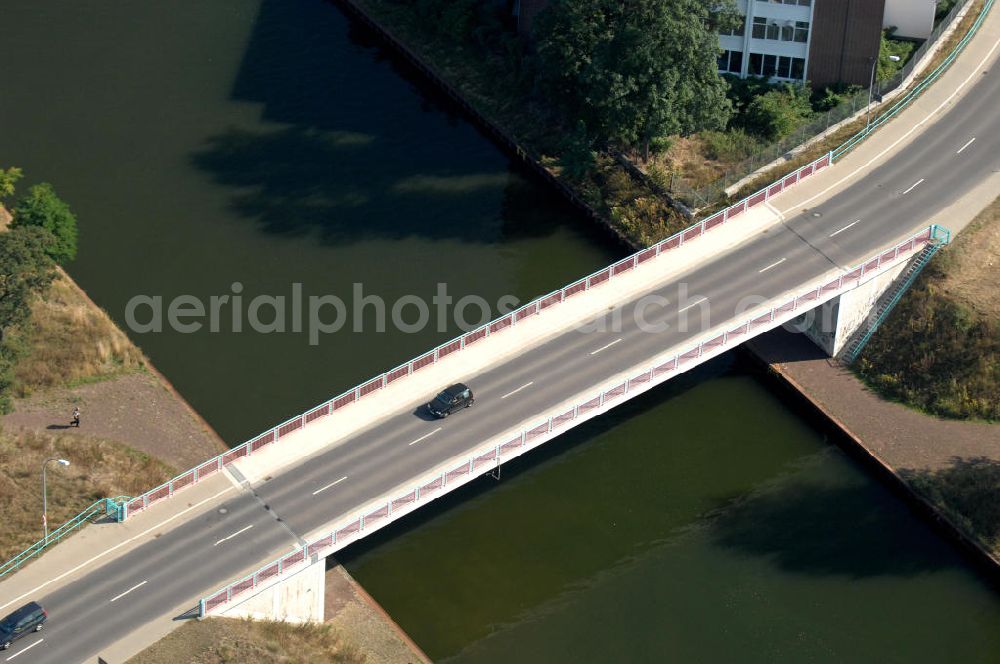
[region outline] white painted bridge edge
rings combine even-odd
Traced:
[[[493,438],[470,453],[464,453],[444,462],[431,471],[391,491],[342,519],[325,535],[287,554],[200,600],[199,610],[201,617],[222,611],[280,582],[304,563],[324,558],[508,461],[542,445],[560,434],[722,353],[747,340],[783,324],[864,283],[915,255],[919,248],[936,239],[939,227],[932,225],[836,276],[816,280],[812,286],[774,299],[755,309],[756,314],[735,326],[731,323],[717,326],[682,353],[672,349],[643,364],[646,369],[636,369],[632,378],[615,377],[587,397],[571,399],[540,417],[536,426],[516,429]],[[626,370],[622,375],[634,373]]]

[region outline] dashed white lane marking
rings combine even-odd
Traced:
[[[347,479],[347,475],[313,492],[312,495],[316,495],[334,486]]]
[[[622,338],[619,338],[606,345],[590,353],[591,356],[595,355],[609,348],[622,341]]]
[[[110,602],[113,602],[117,600],[144,585],[149,581],[145,580],[140,583],[132,587],[111,599]]]
[[[758,271],[760,273],[767,271],[785,262],[788,258],[783,258],[765,267]]]
[[[229,487],[188,507],[134,536],[109,548],[74,567],[42,583],[28,591],[0,606],[1,610],[32,595],[37,595],[40,590],[91,564],[95,561],[120,548],[156,530],[162,529],[166,524],[172,521],[210,501],[214,500],[234,489]]]
[[[678,313],[681,313],[705,301],[709,298],[703,296],[702,298],[687,306],[679,310]]]
[[[962,152],[973,143],[976,139],[977,138],[973,137],[956,152],[956,154],[960,154]]]
[[[502,396],[501,399],[505,399],[510,396],[511,396],[532,385],[533,385],[533,381],[531,381]]]
[[[836,231],[830,234],[829,237],[831,238],[849,229],[859,223],[861,220],[859,219]]]
[[[216,542],[213,546],[217,546],[222,543],[237,536],[238,535],[252,528],[254,526],[251,524],[228,536],[221,539]]]
[[[902,195],[906,195],[926,180],[922,177],[921,179],[909,187],[909,188],[902,192]]]
[[[17,653],[8,657],[7,657],[5,661],[10,661],[31,649],[39,644],[44,641],[44,638],[40,638],[39,640],[26,647]]]
[[[436,433],[442,429],[442,427],[438,427],[438,428],[425,435],[420,437],[412,442],[408,443],[408,446],[411,446],[420,442]]]
[[[956,97],[969,83],[974,78],[981,75],[983,66],[992,59],[994,53],[1000,46],[1000,40],[998,40],[953,92],[923,118],[917,122],[907,131],[866,163],[851,170],[849,174],[804,201],[800,201],[786,212],[799,208],[806,207],[813,201],[825,195],[831,191],[839,187],[848,180],[862,174],[866,169],[892,150],[900,143],[905,140],[938,113]]]

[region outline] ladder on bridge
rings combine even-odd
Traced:
[[[853,335],[852,339],[841,353],[841,360],[846,364],[853,364],[875,332],[900,300],[922,270],[936,253],[947,243],[947,239],[934,238],[914,258],[903,273],[896,279],[894,283],[879,299],[875,307],[865,321]]]

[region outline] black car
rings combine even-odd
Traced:
[[[0,621],[0,649],[9,649],[13,642],[31,632],[39,632],[47,619],[47,612],[37,602],[29,602]]]
[[[434,416],[440,418],[446,417],[457,410],[470,407],[474,402],[474,397],[470,388],[463,384],[457,383],[445,389],[430,402],[426,406],[429,413]]]

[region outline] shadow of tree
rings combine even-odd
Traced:
[[[321,243],[340,244],[376,238],[416,237],[489,243],[523,236],[538,237],[554,232],[575,210],[519,166],[497,155],[497,148],[468,123],[449,99],[433,89],[404,61],[385,50],[366,27],[346,19],[339,7],[327,2],[283,2],[263,0],[231,94],[233,99],[262,104],[262,118],[277,128],[232,128],[208,137],[190,161],[220,184],[233,188],[231,207],[242,217],[256,221],[265,232],[292,237],[315,233]]]
[[[984,457],[963,458],[953,457],[949,466],[936,470],[918,469],[905,469],[900,472],[901,477],[933,503],[939,507],[962,528],[982,541],[985,546],[995,551],[1000,550],[1000,461]]]
[[[782,570],[807,575],[838,575],[856,579],[884,576],[912,576],[956,565],[955,555],[946,544],[929,534],[925,528],[916,527],[905,507],[887,498],[887,490],[872,482],[847,485],[825,485],[812,481],[797,481],[733,500],[712,522],[712,537],[716,544],[739,553],[763,557]]]

